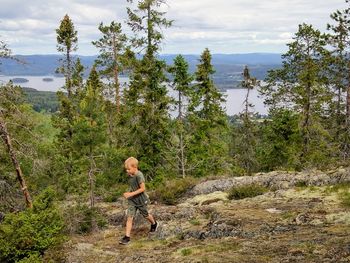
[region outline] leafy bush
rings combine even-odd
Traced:
[[[235,199],[241,199],[253,197],[264,194],[264,193],[268,191],[268,189],[267,188],[256,184],[252,184],[252,185],[241,186],[237,187],[233,187],[230,189],[228,197],[230,200]]]
[[[33,209],[27,209],[17,213],[7,214],[4,220],[0,225],[0,262],[40,262],[40,257],[47,249],[60,243],[64,240],[63,232],[64,224],[63,220],[57,209],[53,204],[55,193],[52,189],[47,189],[36,198],[33,204]]]
[[[172,205],[176,204],[178,199],[183,196],[184,193],[190,189],[196,184],[196,180],[194,178],[190,177],[185,177],[187,178],[179,179],[175,179],[167,181],[161,185],[160,185],[153,191],[149,193],[151,201],[157,201],[161,202],[165,204]]]

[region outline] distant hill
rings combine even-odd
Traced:
[[[264,79],[268,70],[278,68],[281,64],[281,54],[267,53],[250,53],[246,54],[212,54],[212,61],[216,71],[214,78],[215,83],[222,89],[234,88],[241,80],[241,74],[245,65],[248,65],[251,71],[251,75],[259,79]],[[8,76],[43,76],[56,75],[55,72],[59,65],[59,60],[64,56],[58,55],[17,55],[14,57],[23,63],[19,63],[14,60],[4,59],[1,60],[0,69],[0,74]],[[199,62],[199,55],[183,55],[189,64],[190,71],[193,72],[196,70],[196,66]],[[82,64],[88,68],[84,75],[87,75],[89,70],[92,66],[97,56],[78,56],[81,60]],[[160,56],[161,59],[165,60],[167,64],[171,65],[177,54],[165,54]]]

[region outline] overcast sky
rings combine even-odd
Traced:
[[[174,20],[174,26],[164,31],[166,39],[163,46],[162,53],[173,54],[199,54],[206,46],[214,53],[241,53],[264,52],[280,53],[286,51],[286,44],[297,30],[298,24],[305,22],[312,24],[320,30],[325,31],[327,22],[330,22],[329,14],[337,9],[342,9],[346,7],[345,0],[168,0],[167,17]],[[56,54],[56,37],[55,30],[66,13],[71,17],[78,32],[79,44],[78,54],[87,55],[95,55],[97,51],[90,42],[99,38],[99,32],[97,28],[100,22],[109,23],[113,20],[123,23],[126,19],[126,0],[0,0],[0,37],[7,42],[15,54]]]

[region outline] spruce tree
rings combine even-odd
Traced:
[[[136,52],[141,53],[141,58],[137,59],[133,55],[133,69],[130,75],[130,83],[124,95],[128,118],[128,124],[130,128],[130,134],[129,138],[135,144],[135,153],[139,158],[141,162],[141,169],[145,170],[145,175],[149,178],[159,177],[161,179],[165,174],[167,159],[166,155],[168,142],[170,137],[169,128],[169,113],[170,99],[167,94],[166,79],[165,73],[166,69],[166,63],[158,59],[157,55],[161,47],[161,42],[163,38],[162,29],[170,26],[171,22],[164,17],[165,13],[158,10],[166,2],[162,0],[144,0],[137,3],[136,9],[128,8],[127,10],[129,18],[128,24],[135,34],[131,41]],[[128,0],[131,5],[135,1]]]
[[[325,69],[327,68],[329,53],[326,47],[326,35],[315,29],[311,25],[301,24],[296,34],[292,43],[288,44],[289,49],[287,53],[283,55],[283,63],[281,69],[270,71],[267,80],[268,84],[261,88],[261,92],[265,97],[265,103],[270,106],[271,110],[283,108],[291,108],[300,114],[300,131],[302,139],[300,154],[301,162],[305,165],[315,163],[322,165],[330,152],[329,135],[326,130],[322,127],[322,119],[325,115],[325,105],[329,105],[331,97],[328,88],[328,80]]]
[[[94,65],[91,71],[79,104],[79,113],[75,120],[73,128],[74,132],[73,140],[73,146],[75,149],[75,159],[80,160],[79,165],[79,169],[83,174],[87,174],[90,200],[90,206],[94,207],[94,194],[96,173],[100,171],[98,163],[103,160],[102,149],[106,139],[105,130],[105,115],[103,110],[104,100],[102,93],[102,84],[99,79],[99,76]]]
[[[57,39],[57,50],[63,53],[65,57],[62,61],[62,65],[58,70],[58,72],[64,75],[66,79],[66,83],[65,87],[68,94],[69,99],[72,95],[72,85],[71,81],[72,77],[72,70],[74,62],[72,56],[72,52],[77,51],[77,44],[78,40],[77,36],[77,32],[74,27],[73,23],[69,16],[68,17],[67,13],[61,21],[58,29],[56,29]]]
[[[178,114],[176,120],[174,129],[176,136],[178,139],[178,144],[176,148],[176,157],[178,165],[178,170],[184,179],[186,175],[187,165],[187,153],[189,129],[187,117],[188,117],[187,107],[190,100],[193,95],[191,92],[191,83],[193,80],[193,76],[188,73],[188,64],[182,55],[178,55],[174,60],[174,65],[169,68],[169,72],[173,75],[173,79],[172,88],[178,93],[177,98],[176,105],[178,110]]]
[[[196,83],[194,86],[194,95],[189,106],[189,119],[191,124],[192,136],[190,148],[189,158],[192,165],[197,167],[193,174],[201,176],[211,173],[217,174],[226,169],[226,165],[228,153],[227,136],[228,129],[227,122],[227,117],[221,104],[225,102],[225,98],[213,83],[212,76],[215,71],[211,63],[211,55],[209,50],[205,49],[201,55],[195,76]]]
[[[77,160],[74,159],[74,148],[72,143],[74,122],[77,116],[79,102],[83,84],[83,76],[84,68],[78,58],[76,62],[72,56],[72,52],[77,50],[77,44],[78,40],[76,31],[73,23],[68,15],[65,15],[61,21],[58,29],[56,29],[57,39],[57,49],[64,54],[64,59],[61,60],[62,64],[57,71],[65,76],[65,85],[64,87],[67,93],[60,91],[57,94],[60,103],[59,112],[53,116],[53,124],[55,128],[59,129],[59,133],[56,137],[55,144],[57,151],[56,157],[57,173],[56,175],[61,183],[61,185],[65,191],[74,190],[74,184],[72,183],[79,172],[79,168],[77,164]]]
[[[244,103],[244,111],[240,113],[240,124],[238,128],[233,135],[233,149],[231,149],[231,153],[237,165],[241,167],[248,175],[250,175],[257,170],[258,166],[256,154],[257,138],[256,139],[257,128],[255,123],[256,117],[253,111],[253,106],[249,100],[250,91],[258,85],[258,81],[253,77],[250,76],[249,68],[246,66],[243,71],[243,80],[241,86],[247,90],[247,91]]]

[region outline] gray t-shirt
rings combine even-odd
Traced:
[[[144,176],[141,171],[139,171],[133,176],[129,176],[129,191],[132,192],[136,191],[136,190],[140,189],[140,185],[141,183],[145,183],[145,179]],[[144,192],[141,193],[132,197],[128,199],[129,204],[131,204],[137,206],[141,206],[145,205],[149,203],[149,199],[148,195]]]

